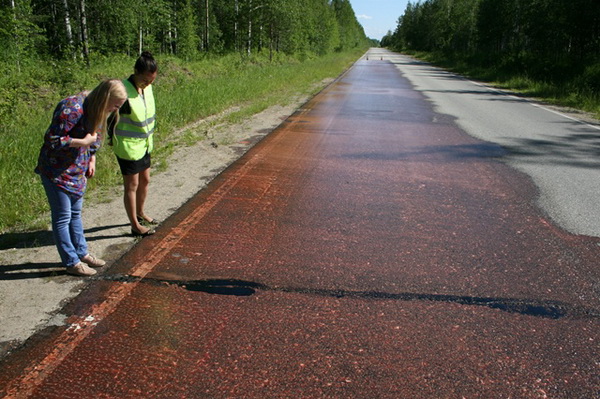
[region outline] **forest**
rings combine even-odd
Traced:
[[[472,69],[479,68],[481,75],[494,79],[516,75],[562,88],[565,92],[595,98],[596,108],[600,87],[600,2],[595,0],[426,0],[409,3],[403,15],[399,18],[396,30],[387,34],[382,40],[382,46],[401,51],[433,53],[451,65],[465,65]]]
[[[234,52],[246,54],[267,52],[271,56],[277,52],[299,55],[321,55],[359,46],[367,41],[362,27],[358,22],[348,0],[157,0],[150,1],[132,0],[2,0],[0,11],[0,39],[3,45],[0,51],[1,58],[17,68],[22,60],[38,57],[51,57],[55,59],[80,59],[89,64],[91,54],[111,55],[116,54],[136,55],[145,49],[157,54],[169,54],[185,59],[192,59],[201,55]]]

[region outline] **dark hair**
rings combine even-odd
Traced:
[[[157,71],[157,64],[151,53],[145,50],[138,58],[135,64],[134,69],[136,73],[143,73],[148,72],[152,73]]]

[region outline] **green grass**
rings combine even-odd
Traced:
[[[193,122],[235,107],[240,108],[223,118],[229,122],[243,119],[276,104],[285,104],[298,95],[313,94],[322,88],[324,79],[337,77],[363,53],[362,49],[351,52],[331,54],[324,57],[307,59],[301,62],[293,58],[279,57],[271,61],[264,58],[242,59],[237,54],[188,62],[175,58],[158,57],[159,74],[154,86],[157,105],[157,130],[155,136],[156,147],[153,156],[154,170],[166,169],[168,157],[177,146],[188,145],[207,137],[201,132],[182,131],[183,127]],[[47,222],[48,205],[38,176],[33,172],[44,135],[56,103],[65,96],[95,87],[101,79],[126,77],[131,73],[134,60],[123,56],[94,59],[90,69],[70,63],[41,62],[21,63],[21,72],[11,71],[0,76],[0,233],[38,229]],[[113,195],[122,180],[114,155],[109,146],[104,146],[97,155],[97,176],[88,183],[87,200],[102,201]],[[0,65],[0,69],[10,71],[10,65]]]

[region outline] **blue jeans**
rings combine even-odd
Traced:
[[[42,176],[42,181],[49,203],[51,209],[52,227],[54,239],[62,262],[66,267],[71,267],[80,262],[80,258],[88,254],[88,250],[87,243],[84,236],[83,225],[81,217],[83,202],[83,197],[77,199],[63,191],[59,188],[46,177]]]

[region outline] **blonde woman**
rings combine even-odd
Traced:
[[[102,267],[106,262],[95,257],[88,252],[81,216],[84,195],[88,178],[94,177],[96,170],[96,152],[101,144],[101,139],[106,131],[108,116],[114,113],[117,119],[119,110],[127,98],[127,91],[120,80],[105,80],[90,92],[83,92],[63,99],[56,106],[51,123],[46,132],[35,172],[40,175],[49,203],[51,211],[53,236],[62,262],[69,274],[80,276],[90,276],[97,273],[92,267]]]

